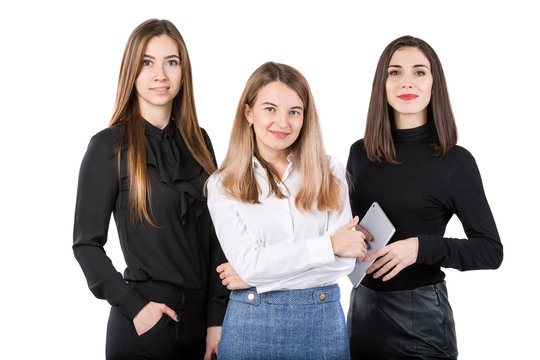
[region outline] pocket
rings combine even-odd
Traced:
[[[416,341],[417,347],[420,353],[433,354],[445,353],[448,345],[447,336],[447,315],[445,309],[441,301],[441,296],[437,284],[426,286],[412,290],[413,308],[413,330]]]
[[[167,315],[162,313],[162,316],[154,326],[142,334],[137,337],[142,338],[150,335],[156,332],[157,332],[167,326],[168,320],[166,320],[171,318]],[[136,334],[136,329],[135,332]]]

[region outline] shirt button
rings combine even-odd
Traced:
[[[256,296],[252,293],[251,292],[248,296],[248,298],[251,302],[255,297]]]
[[[326,298],[325,294],[321,294],[319,298],[320,298],[321,301],[324,301]]]

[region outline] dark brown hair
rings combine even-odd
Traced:
[[[139,223],[144,220],[155,226],[150,217],[152,210],[150,205],[151,191],[147,168],[146,157],[145,124],[140,112],[135,84],[142,68],[144,52],[148,43],[152,38],[165,34],[177,42],[182,72],[182,83],[180,91],[173,101],[171,115],[187,147],[196,161],[210,174],[216,169],[211,155],[206,145],[198,123],[194,101],[190,61],[184,40],[178,30],[171,22],[166,20],[150,19],[139,25],[131,34],[126,45],[123,55],[119,77],[114,112],[108,127],[121,126],[122,132],[120,143],[118,149],[118,165],[120,170],[121,158],[120,160],[122,142],[127,141],[127,165],[129,176],[129,206],[131,218],[134,223]]]
[[[364,143],[368,157],[372,161],[386,161],[390,163],[398,163],[391,131],[393,124],[393,110],[387,101],[386,84],[389,63],[395,51],[404,47],[412,47],[420,49],[430,62],[433,81],[431,97],[427,110],[427,123],[434,133],[435,139],[433,145],[436,151],[436,156],[443,157],[457,142],[457,131],[451,107],[444,74],[439,58],[431,46],[423,40],[410,36],[403,36],[391,42],[384,50],[379,59],[374,77],[370,102],[368,110],[364,139]]]

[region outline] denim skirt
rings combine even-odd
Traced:
[[[329,286],[298,290],[274,291],[258,294],[254,288],[244,290],[232,291],[222,328],[222,334],[218,351],[218,360],[270,359],[349,359],[349,349],[344,315],[340,302],[340,293],[338,284]]]

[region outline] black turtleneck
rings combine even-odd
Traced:
[[[117,147],[122,129],[118,127],[108,128],[95,135],[91,140],[80,169],[75,216],[73,250],[84,272],[90,288],[96,297],[108,300],[111,305],[116,306],[127,316],[132,318],[150,301],[137,292],[132,282],[150,280],[175,285],[184,291],[208,289],[207,326],[221,325],[227,304],[228,292],[222,285],[215,268],[226,260],[215,235],[203,192],[203,188],[208,175],[190,153],[172,120],[162,131],[145,121],[145,132],[147,151],[147,166],[151,190],[151,206],[157,229],[146,223],[134,225],[129,216],[129,179],[127,169],[127,141],[123,142],[121,157],[122,163],[119,179],[117,163]],[[127,266],[123,276],[114,267],[104,251],[111,213],[115,219],[119,238]],[[213,150],[209,139],[203,129],[204,141],[213,155]]]
[[[405,290],[442,281],[445,275],[440,268],[447,267],[461,270],[488,269],[498,268],[502,260],[503,251],[497,229],[483,189],[481,178],[474,158],[467,150],[459,146],[455,146],[442,158],[434,156],[435,152],[431,145],[433,137],[428,125],[416,128],[392,131],[399,164],[390,164],[386,162],[373,162],[368,159],[362,139],[351,145],[347,168],[352,180],[350,197],[353,214],[362,217],[373,202],[378,202],[396,228],[396,232],[390,242],[413,237],[419,237],[419,246],[417,262],[402,271],[394,278],[386,282],[382,282],[382,276],[376,280],[371,275],[367,275],[362,282],[365,286],[377,290]],[[454,213],[459,217],[468,239],[444,238],[446,225]]]

